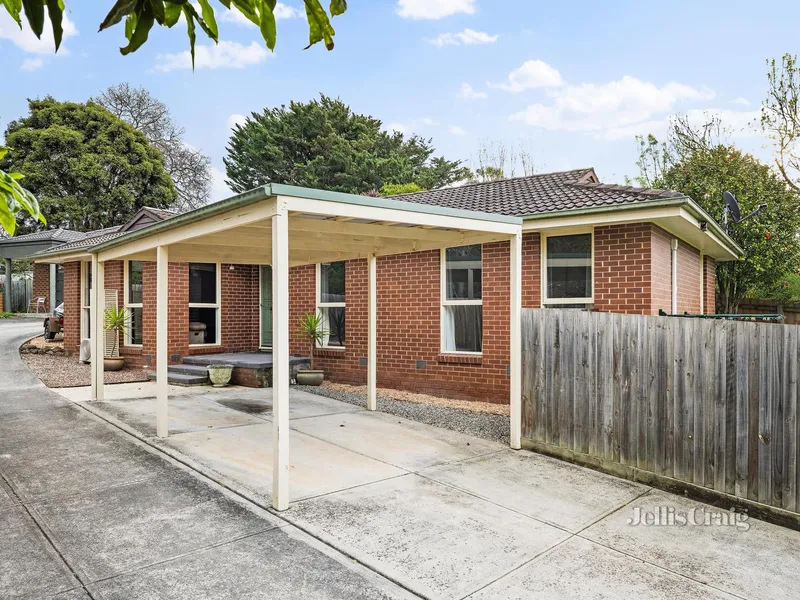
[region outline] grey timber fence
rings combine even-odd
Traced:
[[[798,409],[798,364],[799,326],[746,322],[626,315],[550,309],[525,309],[522,316],[523,390],[522,438],[533,448],[646,481],[648,473],[664,481],[675,481],[786,511],[800,514],[800,477]]]

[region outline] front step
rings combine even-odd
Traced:
[[[168,383],[172,385],[184,386],[185,387],[211,385],[206,367],[200,367],[192,365],[182,365],[173,365],[168,367]],[[156,380],[158,375],[154,372],[149,372],[147,377],[151,380]]]

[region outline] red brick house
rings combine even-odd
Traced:
[[[738,259],[742,251],[692,199],[676,193],[599,183],[594,169],[582,169],[403,195],[395,199],[447,209],[469,210],[522,218],[522,307],[566,307],[639,314],[714,312],[715,262]],[[503,402],[509,399],[509,241],[385,255],[377,257],[377,385],[458,397]],[[168,360],[173,366],[193,357],[212,354],[269,350],[271,343],[271,267],[232,260],[228,263],[169,262]],[[303,313],[320,310],[326,317],[331,335],[314,354],[330,381],[364,384],[367,376],[368,271],[366,258],[292,267],[289,275],[290,329]],[[90,336],[89,299],[92,247],[171,217],[172,213],[143,209],[130,223],[115,231],[70,243],[36,254],[36,262],[64,266],[65,349],[77,357],[81,340]],[[134,319],[120,351],[131,362],[152,369],[155,365],[155,262],[128,260],[105,263],[105,291],[114,290],[117,304],[128,307]],[[336,232],[337,220],[324,220],[313,225],[324,248],[326,232]],[[308,355],[309,349],[292,333],[291,354]],[[337,248],[328,248],[325,256],[335,256]],[[240,382],[257,386],[257,381],[244,378]],[[370,224],[359,225],[368,236]]]

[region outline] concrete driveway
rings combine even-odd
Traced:
[[[16,347],[41,329],[39,320],[0,320],[0,569],[0,595],[1,599],[117,600],[273,599],[412,598],[411,594],[292,525],[229,492],[42,386],[19,359]]]
[[[800,533],[754,520],[735,526],[630,525],[628,521],[675,513],[703,516],[711,507],[527,452],[513,452],[502,445],[295,391],[291,400],[291,509],[277,516],[269,510],[271,478],[271,402],[269,390],[176,390],[170,405],[171,438],[164,442],[154,438],[154,403],[150,384],[110,385],[106,403],[81,403],[85,390],[64,391],[66,398],[43,388],[18,360],[15,346],[38,329],[38,323],[0,322],[0,537],[0,598],[118,599],[241,598],[469,598],[473,599],[588,598],[710,598],[797,599],[796,573],[800,571]]]
[[[751,519],[733,526],[718,523],[731,515],[696,502],[528,452],[513,452],[503,445],[384,414],[370,413],[348,404],[294,390],[291,396],[291,507],[279,517],[423,598],[470,599],[593,598],[715,599],[720,598],[797,599],[796,573],[800,571],[800,533]],[[262,506],[270,506],[271,472],[271,390],[184,390],[170,402],[171,437],[165,441],[154,439],[155,403],[149,385],[114,390],[118,399],[84,406]],[[629,520],[653,523],[657,515],[694,515],[700,520],[713,511],[710,525],[630,524]],[[74,390],[70,396],[77,401],[86,391]]]

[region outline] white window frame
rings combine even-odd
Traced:
[[[80,325],[80,332],[81,340],[90,338],[89,333],[91,318],[91,309],[90,305],[91,299],[91,291],[86,289],[89,275],[91,272],[91,262],[85,261],[80,261],[80,299],[81,309],[80,314],[81,318]]]
[[[216,342],[212,344],[207,343],[197,344],[189,344],[188,347],[193,348],[198,347],[202,348],[213,347],[222,345],[221,310],[222,307],[221,298],[222,291],[221,286],[221,262],[211,262],[195,261],[189,264],[189,269],[187,269],[187,277],[190,277],[190,268],[191,264],[216,264],[216,274],[217,282],[216,289],[217,295],[215,303],[188,303],[188,308],[213,308],[217,310],[216,327],[217,325]],[[190,284],[187,280],[187,292]]]
[[[541,279],[541,302],[542,306],[551,305],[567,305],[594,304],[593,296],[595,287],[594,282],[596,273],[595,262],[595,251],[594,228],[578,228],[566,231],[562,231],[547,233],[541,232],[541,263],[540,267]],[[591,295],[586,298],[558,298],[548,299],[547,294],[547,239],[553,237],[562,237],[587,234],[591,236],[590,248],[591,252],[590,260],[591,264]]]
[[[345,302],[321,302],[321,269],[322,263],[316,263],[316,311],[323,316],[324,322],[324,327],[328,329],[326,312],[320,309],[331,308],[345,308],[345,320],[346,318],[346,298],[347,294],[346,279],[346,261],[330,261],[324,264],[335,262],[345,262]],[[338,351],[344,351],[348,342],[345,338],[345,344],[340,346],[331,346],[326,343],[324,344],[317,342],[317,348]],[[346,337],[346,329],[345,334]]]
[[[129,276],[130,262],[142,262],[142,266],[144,267],[143,261],[134,261],[124,260],[124,301],[123,305],[132,319],[132,309],[136,308],[143,309],[143,303],[131,303],[129,300]],[[123,345],[127,347],[142,348],[144,344],[135,344],[131,342],[131,327],[127,327],[123,339]]]
[[[440,252],[440,353],[450,355],[454,354],[472,356],[482,356],[483,352],[468,351],[446,350],[445,332],[444,327],[446,306],[464,305],[483,306],[483,280],[481,288],[481,299],[463,299],[455,300],[447,298],[447,258],[446,254],[447,248],[442,248]],[[480,244],[481,248],[481,278],[483,275],[483,244]],[[481,340],[481,349],[483,346],[483,340]],[[452,247],[462,247],[460,245]],[[481,312],[481,317],[483,320],[483,315]]]

